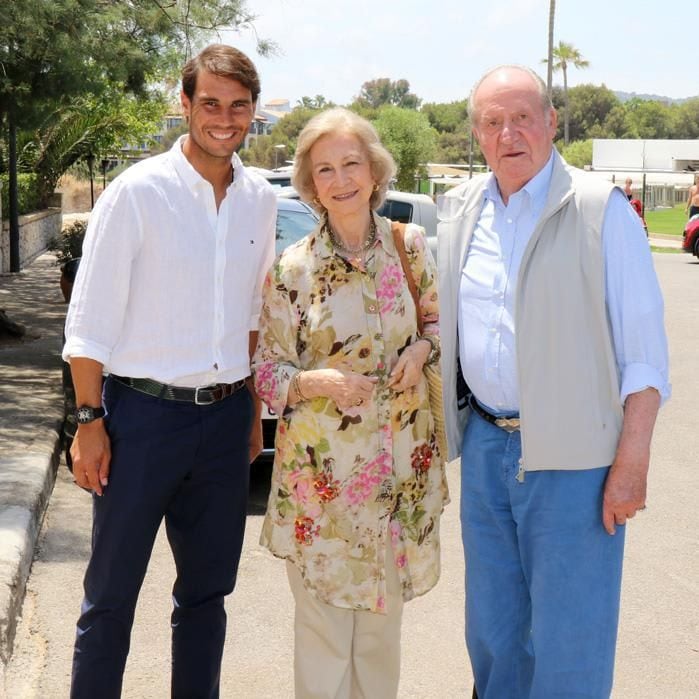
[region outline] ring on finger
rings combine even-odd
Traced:
[[[363,404],[364,400],[363,398],[357,398],[355,402],[356,407],[357,406],[361,406]]]

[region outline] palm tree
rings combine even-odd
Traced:
[[[564,94],[564,142],[567,146],[569,142],[569,106],[567,76],[568,67],[572,65],[576,68],[585,68],[589,66],[589,62],[583,58],[580,52],[571,44],[559,40],[558,46],[554,47],[552,52],[553,58],[552,62],[544,59],[551,67],[553,71],[562,71],[564,84],[563,88]]]
[[[547,70],[547,89],[549,97],[551,99],[552,91],[553,58],[555,8],[556,4],[555,0],[550,0],[549,7],[548,38]]]

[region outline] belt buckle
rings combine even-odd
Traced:
[[[202,406],[210,405],[216,402],[216,398],[212,395],[214,388],[210,386],[203,387],[196,387],[195,391],[194,404]],[[204,399],[200,398],[200,391],[208,391],[210,395],[209,399]]]
[[[497,418],[494,424],[498,427],[510,433],[520,430],[520,422],[519,418]]]

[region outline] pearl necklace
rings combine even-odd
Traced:
[[[326,219],[325,227],[335,250],[353,264],[357,264],[363,262],[364,254],[373,244],[376,239],[376,227],[373,216],[370,221],[370,227],[369,234],[366,239],[358,247],[350,247],[341,241],[330,225]]]

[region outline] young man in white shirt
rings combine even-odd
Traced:
[[[190,131],[167,152],[131,167],[110,185],[93,210],[67,320],[64,358],[70,362],[76,393],[78,429],[72,449],[74,481],[94,493],[92,553],[84,581],[85,594],[77,627],[71,697],[119,697],[135,606],[159,525],[164,517],[178,575],[173,588],[172,695],[176,697],[217,697],[226,622],[223,598],[233,590],[244,532],[250,463],[261,451],[260,405],[250,382],[249,360],[256,344],[262,282],[274,256],[276,204],[273,191],[263,179],[247,171],[236,154],[252,121],[261,85],[254,65],[243,53],[226,45],[211,45],[187,63],[182,72],[182,104]]]

